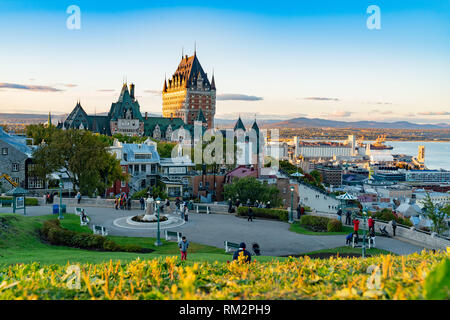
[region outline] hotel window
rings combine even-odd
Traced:
[[[2,155],[8,155],[8,148],[2,148]]]
[[[19,163],[13,163],[12,166],[12,170],[13,172],[17,172],[19,171],[19,167],[20,167]]]
[[[142,165],[141,166],[141,170],[142,172],[146,172],[146,165],[144,164]]]

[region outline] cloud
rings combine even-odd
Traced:
[[[337,98],[321,97],[307,97],[303,99],[305,100],[309,100],[324,101],[339,101],[341,100]]]
[[[389,110],[385,111],[383,111],[376,109],[374,109],[369,112],[371,113],[379,114],[383,115],[386,115],[393,114],[393,111]]]
[[[71,88],[73,87],[77,87],[79,85],[75,84],[63,84],[63,86]]]
[[[232,113],[222,113],[216,114],[216,117],[223,119],[230,120],[234,120],[238,119],[239,115],[242,119],[254,119],[256,115],[256,119],[261,120],[284,120],[306,116],[306,114],[297,113],[281,114],[268,114],[256,112],[234,112]]]
[[[392,105],[392,103],[390,102],[367,102],[367,104],[383,105]]]
[[[151,90],[144,90],[144,92],[149,93],[156,95],[161,95],[162,93],[162,91],[160,90],[153,90],[149,89]]]
[[[352,114],[352,112],[348,111],[336,111],[332,113],[322,114],[322,115],[326,117],[350,117]]]
[[[450,112],[445,111],[433,112],[429,111],[431,112],[419,112],[418,115],[432,116],[439,115],[450,115]]]
[[[243,101],[259,101],[264,99],[261,97],[248,95],[242,94],[220,94],[216,96],[217,101],[218,100],[226,101],[230,100]]]
[[[14,83],[0,83],[0,88],[16,89],[23,90],[33,91],[48,92],[52,92],[65,91],[63,90],[48,86],[34,85],[12,84]]]
[[[114,89],[100,89],[96,91],[100,92],[112,92],[116,90]]]

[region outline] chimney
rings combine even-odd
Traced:
[[[135,87],[134,83],[131,83],[130,86],[130,97],[134,100],[135,98],[134,93],[134,89]]]
[[[148,118],[148,112],[145,112],[145,120],[149,119]]]

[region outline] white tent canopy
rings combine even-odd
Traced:
[[[354,196],[347,193],[345,193],[345,194],[337,196],[336,199],[341,200],[357,200],[357,197]]]

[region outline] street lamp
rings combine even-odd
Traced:
[[[290,187],[291,195],[291,209],[289,215],[289,223],[293,223],[293,200],[294,190],[294,186],[292,186]]]
[[[62,190],[63,186],[62,177],[60,177],[59,188],[59,215],[58,219],[60,219],[60,220],[64,218],[62,214]]]
[[[161,240],[160,239],[160,204],[161,200],[158,196],[156,200],[157,210],[157,239],[155,243],[155,246],[161,246],[162,244]]]

